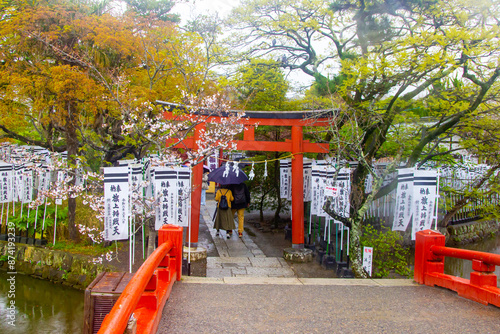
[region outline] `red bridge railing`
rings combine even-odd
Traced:
[[[105,318],[98,333],[100,334],[123,333],[127,327],[130,318],[133,313],[137,323],[136,333],[156,333],[164,305],[170,294],[174,282],[181,280],[182,266],[182,242],[183,236],[182,227],[170,225],[165,225],[158,231],[158,247],[139,269],[126,287],[110,312]]]
[[[495,270],[495,266],[500,266],[500,255],[474,251],[445,247],[445,236],[438,232],[430,230],[416,232],[414,281],[430,286],[440,286],[455,291],[461,296],[485,304],[490,304],[500,307],[500,290],[497,286],[497,276],[493,273]],[[444,274],[444,257],[453,257],[472,261],[472,269],[475,271],[470,274],[470,279],[466,279],[450,275]]]

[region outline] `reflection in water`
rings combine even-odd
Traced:
[[[83,308],[84,296],[83,292],[59,284],[55,284],[20,274],[15,275],[16,280],[16,294],[15,298],[16,312],[15,327],[8,325],[5,320],[9,300],[7,295],[9,288],[7,280],[10,276],[4,271],[0,271],[0,314],[2,314],[2,321],[0,321],[0,333],[24,333],[28,334],[43,333],[81,333],[83,326]]]
[[[472,271],[472,261],[445,257],[445,274],[448,274],[461,277],[463,278],[470,279],[470,274]],[[454,246],[454,248],[458,248],[479,251],[496,254],[500,254],[500,235],[498,235],[494,238],[486,239],[479,243],[470,244],[458,246]],[[496,266],[494,273],[497,275],[498,286],[500,286],[500,266]]]

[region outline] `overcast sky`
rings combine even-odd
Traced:
[[[181,23],[184,24],[188,20],[199,14],[206,14],[208,13],[213,14],[218,11],[220,18],[227,16],[230,13],[231,9],[239,5],[239,0],[190,0],[186,3],[179,3],[175,5],[172,11],[174,13],[181,14]]]
[[[189,0],[188,3],[180,3],[176,4],[171,12],[176,13],[181,15],[181,24],[184,25],[189,20],[200,14],[213,14],[218,12],[220,18],[223,18],[230,14],[231,10],[239,5],[240,1],[238,0]],[[312,83],[313,79],[311,76],[307,75],[299,70],[297,70],[290,73],[286,72],[288,81],[290,81],[292,88],[300,90],[303,87],[308,86]],[[297,92],[290,91],[288,95],[289,97],[294,96]]]

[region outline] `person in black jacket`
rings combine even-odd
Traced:
[[[230,188],[234,198],[231,204],[231,208],[233,216],[237,211],[238,215],[238,234],[240,238],[243,236],[244,224],[244,212],[246,208],[250,206],[250,194],[248,188],[245,183],[230,185],[229,190]]]

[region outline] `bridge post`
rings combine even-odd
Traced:
[[[163,225],[158,232],[158,245],[165,243],[170,240],[173,244],[171,252],[171,258],[175,259],[176,276],[176,280],[179,281],[181,280],[182,270],[183,236],[183,228],[179,226],[173,225]],[[160,265],[164,265],[162,262]]]
[[[431,251],[431,246],[445,246],[445,236],[436,231],[430,230],[416,232],[415,257],[414,280],[420,284],[425,284],[425,274],[428,272],[433,272],[444,273],[444,257],[434,255]]]

